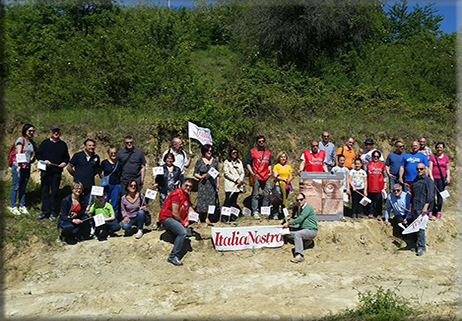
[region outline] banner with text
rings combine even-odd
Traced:
[[[216,250],[225,251],[248,249],[266,247],[281,247],[284,243],[282,235],[282,225],[272,225],[270,226],[258,226],[236,227],[232,227],[218,228],[212,227],[212,239]]]
[[[198,140],[200,141],[202,145],[208,144],[212,145],[212,140],[211,131],[209,128],[205,128],[199,127],[194,124],[190,122],[188,122],[188,126],[189,138],[193,138]]]

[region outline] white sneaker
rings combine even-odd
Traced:
[[[260,219],[260,217],[258,213],[256,211],[254,214],[254,218],[258,220]]]
[[[10,207],[9,210],[12,214],[17,215],[21,215],[21,212],[17,209],[19,208],[14,207]]]
[[[94,236],[95,234],[95,228],[91,227],[90,232],[90,236]]]
[[[26,207],[25,206],[21,206],[20,208],[19,206],[19,211],[23,214],[30,214]]]
[[[136,239],[140,239],[143,235],[143,233],[142,229],[139,229],[137,233],[136,232],[135,237]]]

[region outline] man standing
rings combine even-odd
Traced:
[[[175,137],[172,141],[172,147],[164,152],[159,163],[159,166],[163,166],[165,163],[163,160],[166,154],[170,152],[173,153],[175,161],[174,160],[173,165],[177,166],[181,170],[181,174],[180,181],[183,182],[184,176],[185,168],[189,168],[192,157],[193,159],[193,154],[190,150],[189,155],[189,160],[186,153],[183,149],[183,144],[181,138]]]
[[[319,145],[319,150],[321,150],[325,152],[325,158],[324,163],[325,163],[327,167],[327,171],[331,171],[334,165],[335,153],[335,147],[333,143],[329,142],[329,138],[330,136],[328,132],[324,131],[322,134],[322,140]]]
[[[356,156],[354,151],[353,151],[352,147],[354,143],[354,138],[350,136],[345,142],[345,145],[339,148],[338,149],[336,155],[336,164],[339,164],[338,160],[338,156],[342,154],[345,158],[345,161],[344,166],[348,168],[348,169],[352,169],[353,167],[353,160],[354,160]]]
[[[374,148],[374,140],[369,138],[365,140],[364,145],[365,149],[361,154],[360,158],[362,159],[364,165],[364,170],[367,170],[367,166],[372,160],[372,153],[376,150],[378,150]],[[379,161],[384,162],[383,153],[379,151],[381,155],[379,159]]]
[[[327,172],[327,166],[325,163],[325,158],[326,158],[324,150],[319,150],[319,144],[317,140],[313,140],[311,143],[311,149],[304,151],[300,158],[302,160],[298,172],[299,176],[302,171],[311,172]]]
[[[70,175],[74,177],[74,182],[81,182],[84,188],[83,193],[86,198],[87,204],[90,204],[91,187],[95,184],[94,178],[97,173],[101,178],[100,157],[95,153],[96,143],[93,139],[86,139],[84,142],[84,150],[80,152],[75,153],[67,166],[67,169]]]
[[[162,207],[159,214],[159,220],[164,226],[168,230],[175,236],[174,246],[167,260],[174,265],[179,266],[184,265],[180,260],[180,252],[187,234],[186,228],[189,224],[189,212],[194,212],[190,199],[190,193],[193,183],[191,179],[187,178],[182,186],[169,194]],[[198,229],[202,227],[199,219],[196,223]]]
[[[410,190],[414,180],[418,174],[416,168],[418,163],[422,163],[429,167],[428,159],[425,155],[419,152],[419,143],[415,140],[411,145],[411,152],[404,155],[401,164],[399,172],[399,183],[404,184],[405,182]]]
[[[61,131],[59,126],[53,125],[50,129],[50,138],[43,140],[37,151],[37,158],[38,160],[46,163],[46,170],[41,170],[41,200],[42,198],[41,214],[37,216],[37,219],[42,219],[48,216],[51,221],[55,221],[57,217],[56,215],[58,206],[58,193],[63,169],[68,163],[70,158],[67,145],[64,141],[60,140]]]
[[[269,177],[271,176],[271,153],[269,150],[265,149],[266,141],[265,137],[261,135],[257,137],[257,147],[250,150],[246,160],[246,166],[250,174],[254,180],[254,183],[252,193],[252,211],[255,219],[259,219],[258,202],[260,189],[263,189],[263,206],[268,206],[269,202],[268,198],[270,191]]]
[[[417,171],[417,177],[413,181],[412,187],[411,202],[412,218],[410,224],[421,215],[427,215],[430,204],[434,199],[435,195],[433,181],[426,174],[427,169],[425,163],[418,163],[416,167]],[[417,251],[417,256],[421,256],[426,249],[425,240],[425,228],[421,228],[417,233],[416,239]]]
[[[290,234],[286,236],[289,239],[294,241],[295,248],[294,251],[294,257],[290,262],[297,263],[304,261],[304,240],[312,241],[317,235],[317,231],[318,229],[317,224],[316,215],[312,206],[307,204],[305,196],[303,193],[299,193],[296,198],[299,205],[300,213],[298,217],[291,221],[287,222],[282,225],[283,228],[291,228]]]
[[[398,237],[401,236],[402,229],[397,224],[402,223],[407,224],[407,221],[411,219],[412,217],[410,213],[410,202],[411,196],[408,192],[403,192],[401,184],[397,183],[392,186],[392,193],[389,194],[386,200],[385,207],[385,224],[388,225],[391,211],[393,211],[394,216],[393,221],[393,225],[394,235]]]
[[[428,159],[432,154],[432,149],[425,145],[427,145],[427,141],[425,137],[423,136],[421,136],[418,141],[419,141],[419,152],[420,152],[426,156]]]
[[[402,141],[396,141],[395,144],[395,151],[389,154],[386,160],[385,165],[387,175],[389,178],[389,187],[390,193],[393,189],[393,187],[398,180],[399,176],[399,172],[402,160],[404,156],[404,151],[403,153],[404,145]]]
[[[146,165],[145,155],[141,150],[134,148],[134,140],[132,136],[128,135],[124,139],[125,148],[118,151],[117,154],[117,161],[119,161],[121,165],[120,180],[120,186],[121,195],[126,195],[128,192],[126,188],[128,181],[132,179],[137,182],[137,193],[141,190],[144,184]]]

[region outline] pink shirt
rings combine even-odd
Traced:
[[[450,161],[448,156],[444,154],[442,158],[438,158],[438,163],[441,169],[443,176],[447,176],[446,172],[447,166]],[[433,164],[432,174],[434,178],[438,178],[438,179],[442,178],[439,171],[435,156],[433,153],[429,158],[429,162],[432,162]]]

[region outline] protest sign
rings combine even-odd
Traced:
[[[188,220],[191,221],[197,222],[199,219],[199,214],[195,212],[189,212],[188,215]]]
[[[251,216],[251,210],[249,208],[245,207],[243,209],[243,213],[244,215]]]
[[[190,140],[192,138],[196,139],[200,141],[202,145],[208,144],[212,145],[212,138],[210,129],[206,128],[199,127],[194,124],[190,122],[188,122],[188,131]]]
[[[281,247],[284,243],[282,236],[282,225],[272,225],[270,226],[258,226],[236,227],[216,228],[212,226],[212,239],[216,250],[224,251],[248,249],[266,247]]]
[[[408,234],[417,232],[421,229],[425,229],[426,225],[428,221],[428,215],[419,215],[413,222],[413,223],[406,228],[402,233],[403,234]]]
[[[158,192],[154,190],[150,189],[147,189],[146,192],[145,197],[151,199],[155,200]]]
[[[98,196],[103,196],[104,194],[104,187],[98,186],[92,186],[91,191],[91,195]]]
[[[261,214],[267,216],[269,216],[271,213],[271,207],[269,206],[262,206],[261,209]]]
[[[164,171],[163,167],[153,167],[153,174],[154,176],[161,175],[163,176],[164,175]]]
[[[231,214],[230,208],[228,207],[222,207],[221,214],[223,216],[230,216]]]
[[[37,166],[39,170],[43,170],[46,171],[46,161],[44,161],[40,160],[40,162],[39,160]]]
[[[214,180],[219,174],[219,172],[214,168],[212,166],[208,172],[208,173]]]
[[[103,214],[99,214],[94,216],[93,217],[95,223],[95,227],[98,227],[105,224],[105,219]]]

